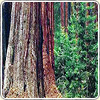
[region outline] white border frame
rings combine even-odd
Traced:
[[[41,1],[40,0],[34,1],[35,0],[30,1],[26,1],[22,0],[22,1],[17,0],[19,1],[16,0],[14,1],[2,1],[1,4],[1,77],[2,75],[2,4],[5,2],[94,2],[98,4],[98,96],[95,98],[4,98],[2,94],[2,76],[1,79],[1,97],[4,99],[14,99],[12,100],[17,99],[48,99],[46,100],[51,99],[68,99],[66,100],[71,99],[80,99],[78,100],[83,99],[83,100],[86,99],[93,99],[91,100],[95,99],[99,99],[98,98],[100,94],[99,93],[99,87],[100,89],[99,84],[99,41],[100,43],[99,38],[100,38],[99,33],[100,32],[99,27],[99,12],[100,14],[99,9],[99,2],[97,1],[75,1],[71,0],[73,1],[67,0],[63,1],[65,0],[61,1],[63,0],[59,0],[55,1],[57,0],[51,1],[53,0],[49,1],[45,1],[47,0]]]

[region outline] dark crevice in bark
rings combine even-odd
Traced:
[[[26,90],[26,85],[24,81],[24,93]]]
[[[37,81],[38,95],[39,93],[39,83],[40,85],[39,80],[38,72],[39,68],[38,70],[39,63],[37,62],[39,62],[38,55],[39,57],[38,48],[38,23],[37,25],[38,21],[38,18],[37,18],[39,10],[38,7],[38,3],[35,3],[36,10],[37,14],[36,12],[35,23],[36,24],[35,27],[36,28],[35,33],[37,33],[36,42],[36,52],[37,56],[36,67]]]
[[[3,40],[2,38],[3,45],[2,43],[3,51],[3,55],[4,53],[3,59],[3,63],[5,66],[6,52],[7,52],[8,42],[10,29],[11,15],[12,3],[11,2],[7,2],[3,4],[2,7],[2,24],[3,22],[2,27],[2,34]]]
[[[12,59],[11,63],[13,66],[15,55],[15,49],[14,51],[15,47],[16,46],[13,46],[13,50],[12,53],[13,51],[12,55]]]
[[[3,3],[2,8],[2,55],[3,53],[2,60],[3,60],[2,63],[2,87],[3,89],[4,81],[4,72],[5,66],[4,68],[5,64],[6,56],[8,44],[9,36],[10,29],[11,15],[12,3],[10,2],[5,2],[7,3]],[[6,95],[8,93],[5,93],[5,97]]]
[[[39,97],[45,97],[44,88],[44,81],[43,76],[44,78],[43,73],[43,62],[42,58],[43,60],[42,55],[42,50],[43,38],[43,34],[41,22],[41,3],[37,3],[36,6],[37,9],[36,10],[37,13],[36,14],[37,19],[36,22],[37,26],[36,24],[37,34],[37,45],[36,43],[37,48],[36,46],[37,52],[36,50],[37,54],[37,63],[36,67],[37,73],[37,81],[38,79],[37,84]],[[42,88],[42,91],[39,89]],[[40,86],[41,83],[42,86]]]
[[[38,5],[39,4],[35,3],[36,11],[34,12],[37,12],[35,18],[35,25],[36,23],[35,28],[36,28],[35,33],[37,33],[36,37],[37,35],[36,40],[36,53],[37,57],[36,64],[36,69],[37,79],[37,83],[38,93],[39,95],[39,84],[38,71],[38,65],[39,67],[38,60],[39,62],[38,55],[39,57],[38,50],[38,24],[37,26],[38,21],[37,23],[38,19],[37,18],[39,10],[38,9]]]

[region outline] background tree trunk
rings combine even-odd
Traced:
[[[64,27],[64,2],[61,2],[61,26]]]
[[[67,29],[68,25],[68,19],[70,11],[68,11],[68,5],[69,7],[68,2],[64,3],[64,2],[59,3],[61,4],[61,23],[62,29],[63,31],[68,33],[68,27]]]
[[[65,5],[65,32],[69,33],[68,32],[68,27],[67,29],[68,23],[68,2],[66,2]]]

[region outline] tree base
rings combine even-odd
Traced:
[[[12,87],[9,91],[9,92],[6,97],[7,98],[29,98],[28,93],[27,91],[23,92],[19,94],[18,88],[16,88]]]
[[[6,97],[7,98],[30,98],[30,97],[27,90],[25,92],[19,93],[19,89],[17,88],[11,87]],[[62,96],[60,92],[58,90],[56,86],[57,85],[52,85],[50,88],[50,89],[47,95],[46,94],[46,98],[62,98]]]

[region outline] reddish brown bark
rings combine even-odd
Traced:
[[[49,3],[48,4],[48,16],[47,14],[48,18],[48,28],[49,38],[48,36],[49,40],[49,47],[48,45],[49,51],[49,56],[51,67],[52,65],[52,42],[51,44],[52,40],[52,34],[51,36],[52,32],[52,6],[51,8],[52,4],[51,2]]]
[[[51,20],[52,24],[51,35],[51,53],[52,65],[53,70],[54,68],[54,6],[52,2],[51,4],[51,12],[52,10],[51,14],[52,18]]]
[[[68,33],[68,28],[67,30],[68,22],[68,2],[63,3],[65,2],[61,2],[61,22],[62,30]],[[64,6],[64,4],[65,4],[65,5]]]
[[[61,2],[61,26],[64,27],[64,2]]]
[[[55,77],[53,68],[54,66],[54,50],[53,52],[54,48],[54,39],[53,41],[54,37],[54,32],[53,34],[54,30],[54,16],[53,7],[53,3],[43,3],[41,4],[42,10],[42,17],[41,15],[42,19],[42,23],[43,35],[43,46],[42,50],[43,56],[43,61],[44,77],[44,82],[45,96],[49,98],[49,97],[53,98],[51,97],[61,97],[61,95],[58,90],[55,84]],[[54,92],[55,90],[55,94],[53,94]]]

